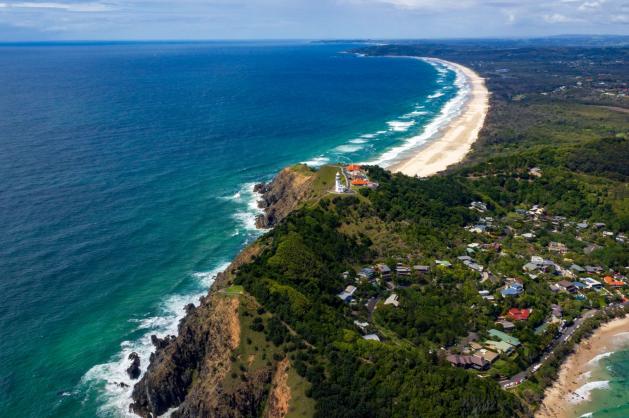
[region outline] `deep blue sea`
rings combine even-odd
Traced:
[[[214,275],[256,234],[252,221],[257,211],[252,184],[272,177],[281,167],[300,162],[385,162],[426,136],[426,125],[438,119],[459,91],[454,71],[418,60],[394,58],[368,58],[342,52],[352,46],[302,43],[148,43],[0,45],[0,417],[72,417],[123,416],[128,406],[130,389],[120,388],[118,382],[132,383],[125,373],[130,351],[140,352],[144,369],[151,349],[149,335],[174,333],[184,305],[206,291]]]

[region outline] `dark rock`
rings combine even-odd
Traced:
[[[268,188],[267,184],[263,183],[259,183],[255,185],[254,186],[253,191],[256,193],[265,193],[268,189]]]
[[[140,367],[140,358],[138,354],[134,352],[132,352],[128,357],[129,360],[131,360],[131,365],[126,369],[127,373],[132,380],[136,379],[140,376],[141,372]]]

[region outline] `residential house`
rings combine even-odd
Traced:
[[[482,343],[487,346],[490,350],[495,351],[499,353],[508,355],[509,354],[514,350],[514,348],[511,344],[501,341],[487,340]]]
[[[447,267],[451,267],[452,265],[449,261],[445,260],[435,260],[435,263],[440,266]]]
[[[414,267],[413,265],[413,270],[420,273],[425,273],[429,272],[430,268],[429,266],[423,265],[415,265]]]
[[[455,367],[468,368],[472,368],[478,370],[486,370],[489,366],[489,362],[479,356],[473,355],[460,355],[452,354],[447,356],[447,360],[451,365]]]
[[[515,328],[515,324],[514,324],[511,322],[503,319],[501,320],[496,321],[496,325],[497,324],[501,325],[504,330],[507,331],[511,331]]]
[[[375,271],[373,268],[369,267],[364,267],[359,271],[358,276],[359,277],[363,279],[371,281],[375,276]]]
[[[500,291],[501,295],[506,298],[506,297],[517,296],[523,293],[524,289],[523,285],[521,283],[515,282],[507,286]]]
[[[568,268],[572,271],[577,274],[584,273],[586,270],[582,267],[578,265],[574,264],[573,264]]]
[[[510,308],[507,315],[512,319],[518,321],[527,320],[532,310],[528,309]]]
[[[475,355],[480,357],[482,358],[490,364],[492,364],[499,358],[499,354],[495,352],[482,348],[475,352]]]
[[[362,338],[366,340],[375,341],[381,342],[379,341],[381,341],[378,335],[376,334],[367,334],[369,335],[364,335]]]
[[[558,288],[569,293],[575,293],[577,290],[573,282],[567,280],[563,280],[559,282],[557,284]]]
[[[613,287],[621,287],[625,285],[625,284],[623,281],[617,280],[610,276],[605,276],[604,279],[605,284],[606,284]]]
[[[496,329],[492,329],[488,331],[488,332],[490,336],[496,338],[513,346],[516,347],[520,346],[521,344],[520,340],[514,337]]]
[[[407,277],[411,276],[411,268],[408,266],[398,263],[396,266],[396,274],[400,277]]]
[[[399,305],[399,299],[398,295],[394,294],[392,294],[385,300],[384,305],[392,305],[396,307],[400,306]]]
[[[353,295],[357,289],[356,287],[352,285],[348,285],[343,292],[339,293],[337,296],[346,303],[351,301],[353,297]]]
[[[385,264],[378,264],[377,263],[376,268],[383,280],[389,280],[391,277],[391,271],[390,267]]]
[[[548,246],[548,250],[552,252],[557,252],[561,254],[566,254],[568,250],[566,245],[562,243],[556,242],[550,242]]]
[[[589,289],[599,290],[602,289],[602,283],[589,277],[587,277],[582,279],[582,280]]]

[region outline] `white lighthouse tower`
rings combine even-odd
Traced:
[[[340,172],[337,171],[335,178],[335,192],[338,193],[343,193],[345,192],[345,188],[342,183],[341,179],[341,175]]]

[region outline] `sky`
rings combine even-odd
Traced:
[[[0,41],[39,40],[101,40],[252,39],[412,38],[532,37],[565,34],[612,34],[629,35],[629,0],[62,0],[26,1],[0,0]]]

